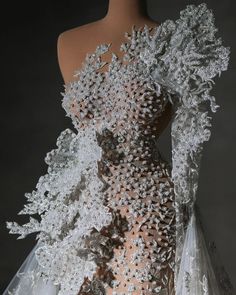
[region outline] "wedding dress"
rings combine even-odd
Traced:
[[[187,5],[176,21],[167,20],[152,29],[145,25],[137,30],[134,24],[131,33],[125,32],[127,40],[119,48],[125,53],[120,59],[113,52],[110,63],[102,62],[102,55],[109,50],[110,44],[99,44],[94,52],[87,55],[81,69],[75,73],[76,80],[65,85],[62,101],[63,108],[72,120],[75,131],[68,129],[62,131],[57,140],[57,148],[47,153],[45,161],[48,165],[47,174],[40,177],[34,191],[25,195],[28,200],[20,214],[32,214],[28,223],[21,226],[15,222],[6,222],[11,234],[19,234],[21,239],[31,233],[37,232],[37,243],[5,291],[3,295],[58,295],[109,294],[211,295],[234,294],[233,287],[222,265],[217,265],[219,256],[214,259],[215,247],[206,243],[196,204],[199,169],[203,145],[210,137],[211,118],[210,111],[215,112],[219,106],[210,92],[214,83],[213,78],[227,70],[230,48],[223,46],[221,38],[217,38],[213,12],[203,3],[199,5]],[[159,133],[157,128],[159,119],[170,104],[173,111],[171,120],[172,163],[168,163],[161,154],[158,148]],[[108,63],[108,71],[101,70]]]

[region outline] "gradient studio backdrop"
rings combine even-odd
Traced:
[[[47,166],[44,160],[46,153],[55,147],[56,139],[60,132],[66,128],[73,128],[72,124],[61,105],[63,86],[63,80],[59,70],[57,59],[57,36],[64,31],[103,18],[107,12],[108,0],[52,1],[42,1],[35,2],[17,2],[13,4],[9,2],[2,12],[6,18],[1,18],[1,72],[2,76],[1,83],[1,167],[0,248],[0,290],[1,294],[34,245],[35,234],[21,240],[16,240],[17,235],[9,235],[5,227],[5,220],[24,222],[29,218],[16,215],[23,207],[25,200],[24,193],[34,190],[39,177],[46,173]],[[216,243],[218,251],[234,285],[236,288],[236,216],[235,212],[236,204],[236,177],[235,173],[236,165],[236,112],[235,81],[236,73],[235,38],[236,24],[234,0],[215,1],[206,0],[208,7],[213,9],[220,35],[223,39],[224,45],[231,47],[231,59],[228,72],[224,72],[215,87],[214,93],[220,106],[217,113],[213,114],[213,124],[211,140],[205,146],[201,165],[198,195],[198,205],[200,206],[205,229]],[[179,17],[179,11],[189,4],[199,4],[203,1],[169,0],[147,0],[147,6],[150,17],[158,22]],[[170,128],[166,129],[161,139],[161,149],[164,155],[170,159]]]

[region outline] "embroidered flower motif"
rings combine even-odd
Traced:
[[[59,287],[58,295],[77,295],[79,290],[86,292],[93,290],[94,294],[104,294],[106,286],[114,287],[114,294],[121,295],[118,291],[120,280],[110,278],[109,272],[100,280],[94,277],[98,267],[110,266],[120,272],[119,267],[124,264],[127,252],[121,249],[119,259],[112,258],[114,247],[125,242],[123,233],[134,227],[136,217],[142,218],[138,230],[145,232],[149,228],[156,225],[161,237],[165,232],[165,241],[160,237],[152,242],[154,247],[150,253],[146,250],[147,243],[143,237],[133,238],[133,245],[136,249],[130,258],[132,263],[141,263],[144,258],[151,256],[144,268],[132,274],[129,267],[124,267],[124,277],[128,280],[132,277],[136,278],[137,282],[152,281],[152,285],[146,290],[160,294],[169,294],[168,272],[174,270],[177,279],[181,262],[189,258],[188,269],[185,273],[183,282],[176,288],[183,292],[176,295],[217,295],[210,292],[208,277],[204,274],[201,281],[193,279],[199,269],[204,272],[205,264],[196,259],[203,244],[202,240],[198,243],[198,234],[193,240],[185,237],[185,231],[195,233],[193,215],[198,183],[199,166],[203,142],[208,141],[210,137],[211,118],[208,113],[206,102],[210,102],[211,111],[215,112],[219,106],[210,92],[213,85],[213,78],[227,69],[230,49],[222,45],[221,39],[215,37],[214,16],[205,4],[187,6],[180,14],[180,18],[175,21],[167,20],[152,30],[146,25],[140,30],[133,28],[131,34],[125,33],[128,42],[121,44],[120,50],[124,52],[122,60],[113,53],[106,72],[101,71],[107,63],[102,61],[102,54],[108,51],[111,44],[100,44],[92,54],[87,54],[81,70],[75,72],[77,80],[66,85],[61,104],[74,125],[76,132],[69,129],[63,130],[57,140],[57,147],[47,154],[45,161],[48,165],[48,173],[40,177],[35,190],[25,195],[28,202],[19,214],[39,215],[40,220],[30,217],[30,222],[21,226],[14,222],[6,223],[11,233],[19,234],[21,239],[32,232],[38,232],[37,237],[40,243],[35,253],[38,264],[37,275],[50,280]],[[157,122],[169,101],[173,105],[174,113],[171,130],[172,142],[172,166],[171,177],[165,164],[157,153],[156,141],[158,137],[155,131]],[[130,216],[127,221],[116,210],[127,205]],[[146,295],[138,285],[127,284],[127,293],[135,289]],[[187,245],[185,258],[182,254],[183,245]],[[174,200],[175,195],[175,202],[169,209],[166,204]],[[138,198],[133,200],[132,194],[126,192],[133,192]],[[163,222],[162,232],[158,227]],[[151,216],[150,212],[159,214]],[[176,218],[176,227],[173,223]],[[86,280],[91,282],[86,285]],[[14,295],[18,294],[16,289]]]

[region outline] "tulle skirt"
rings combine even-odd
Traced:
[[[35,256],[35,250],[39,247],[40,243],[38,242],[31,251],[11,281],[7,288],[2,295],[57,295],[59,291],[59,286],[55,286],[52,282],[43,280],[40,276],[37,275],[39,268],[39,266]]]
[[[212,295],[233,294],[230,288],[227,291],[227,283],[225,286],[225,290],[221,290],[219,285],[204,237],[202,229],[198,219],[198,215],[194,211],[189,222],[185,237],[179,272],[174,292],[171,294],[182,295]],[[60,295],[60,285],[54,285],[51,281],[43,279],[39,274],[40,267],[35,256],[35,250],[40,246],[39,241],[32,250],[8,286],[3,295]]]

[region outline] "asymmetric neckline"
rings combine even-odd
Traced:
[[[84,67],[85,67],[87,62],[86,61],[89,56],[94,56],[98,50],[102,47],[106,47],[107,48],[106,52],[110,52],[111,58],[109,61],[104,61],[104,66],[107,65],[108,67],[112,63],[112,57],[116,57],[119,62],[123,62],[124,60],[124,54],[120,57],[118,56],[116,52],[112,50],[112,48],[113,42],[100,42],[96,45],[94,50],[87,51],[85,58],[83,59],[80,67],[75,69],[73,72],[73,77],[74,77],[78,76],[81,71],[83,71]],[[127,36],[131,36],[135,34],[140,34],[145,32],[145,31],[149,33],[156,31],[161,24],[161,23],[155,26],[150,26],[145,23],[144,25],[140,26],[138,26],[135,24],[132,25],[130,31],[126,30],[127,31],[123,31],[123,36],[126,37],[126,41],[120,42],[120,44],[118,47],[118,53],[122,52],[122,49],[124,45],[128,42],[128,40]],[[65,87],[72,84],[73,83],[77,81],[75,80],[70,80],[66,83],[63,83]],[[102,72],[106,75],[109,73],[109,69],[105,71]]]
[[[201,295],[236,294],[217,256],[211,255],[209,244],[205,242],[196,205],[201,158],[205,141],[209,141],[211,134],[211,112],[216,112],[219,106],[211,92],[216,76],[227,70],[231,48],[223,46],[221,37],[217,36],[213,12],[203,3],[199,5],[187,5],[176,20],[168,19],[154,27],[133,25],[130,32],[123,32],[128,41],[121,42],[119,50],[124,52],[121,57],[116,55],[110,43],[99,43],[94,51],[87,53],[81,67],[75,73],[76,80],[68,83],[62,97],[62,106],[72,121],[75,130],[67,128],[61,132],[56,142],[56,147],[46,154],[45,161],[48,166],[47,173],[41,176],[34,191],[26,194],[27,202],[19,214],[30,215],[30,222],[20,225],[16,222],[7,222],[7,228],[20,239],[32,233],[37,233],[38,247],[31,252],[29,259],[20,270],[4,294],[42,294],[50,295],[107,294],[111,287],[114,295],[131,294],[134,289],[137,294],[161,294]],[[156,127],[168,102],[173,103],[173,114],[171,118],[171,162],[165,162],[159,149],[159,133]],[[103,62],[101,56],[109,50],[112,56],[110,61]],[[107,64],[109,70],[99,72]],[[171,201],[173,208],[166,206]]]

